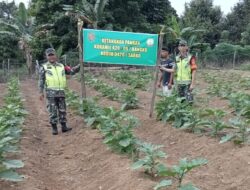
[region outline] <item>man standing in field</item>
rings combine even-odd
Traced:
[[[161,75],[158,82],[158,87],[161,87],[162,84],[163,94],[163,95],[168,96],[170,96],[172,92],[173,78],[173,73],[162,70],[161,71]],[[161,66],[168,69],[172,69],[174,65],[174,63],[169,57],[169,50],[165,47],[163,47],[161,51]]]
[[[167,69],[161,66],[160,69],[169,72],[175,72],[175,83],[177,87],[177,92],[180,97],[184,97],[187,101],[191,102],[193,101],[192,90],[194,89],[196,72],[197,68],[196,61],[195,57],[189,54],[188,52],[188,48],[187,43],[184,39],[179,42],[178,50],[179,48],[179,53],[177,57],[176,56],[176,61],[174,66],[173,69]]]
[[[57,62],[57,58],[55,50],[52,48],[48,48],[45,52],[48,62],[44,64],[40,67],[39,74],[39,84],[40,96],[40,100],[44,100],[44,89],[45,89],[47,101],[47,106],[49,114],[50,119],[50,123],[52,127],[52,134],[57,136],[58,132],[57,126],[58,120],[58,114],[59,116],[59,121],[61,124],[61,128],[63,133],[73,129],[67,126],[66,112],[65,93],[64,91],[66,87],[66,75],[70,75],[74,74],[80,70],[79,65],[75,67],[71,68],[62,64]]]

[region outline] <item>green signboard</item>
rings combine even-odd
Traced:
[[[158,39],[158,35],[154,34],[135,33],[125,32],[119,32],[99,30],[85,29],[83,31],[83,58],[84,62],[105,63],[111,64],[134,65],[155,66],[157,61]]]

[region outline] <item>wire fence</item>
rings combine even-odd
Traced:
[[[233,68],[238,67],[243,64],[245,63],[249,63],[250,61],[250,46],[246,46],[242,47],[243,46],[229,44],[225,43],[220,43],[222,44],[218,44],[214,49],[207,50],[201,57],[202,60],[205,64],[205,66],[212,66],[229,68]]]
[[[222,68],[237,68],[241,66],[246,66],[243,68],[250,68],[250,66],[243,63],[250,63],[250,45],[242,47],[243,46],[229,44],[225,43],[222,43],[217,45],[214,49],[210,49],[203,53],[199,52],[195,53],[195,55],[200,68],[207,68],[211,67]],[[20,78],[24,78],[28,76],[28,69],[25,63],[21,63],[19,60],[13,59],[5,59],[0,64],[0,82],[6,82],[10,76],[17,76]],[[115,64],[89,63],[84,63],[85,69],[91,71],[97,71],[99,72],[106,69],[115,69],[120,70],[120,69],[124,70],[129,69],[141,69],[154,70],[154,67],[136,66]],[[79,64],[79,53],[71,51],[67,53],[59,58],[59,62],[72,67]],[[48,61],[44,59],[45,60],[33,60],[33,76],[38,77],[39,67],[44,63]]]
[[[28,75],[28,70],[26,64],[20,62],[19,60],[15,59],[5,59],[7,60],[3,60],[1,64],[0,62],[0,82],[7,82],[9,78],[11,78],[13,76],[18,77],[20,79],[26,78]]]

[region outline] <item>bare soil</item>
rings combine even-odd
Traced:
[[[48,120],[45,102],[40,102],[36,80],[26,80],[21,83],[22,94],[26,101],[24,102],[25,108],[29,113],[25,120],[23,136],[21,142],[21,154],[18,156],[25,162],[25,167],[19,170],[26,178],[22,183],[13,183],[0,181],[0,189],[3,190],[152,190],[159,180],[150,178],[141,171],[133,171],[130,169],[132,161],[124,155],[117,154],[108,149],[102,142],[102,137],[98,131],[86,127],[82,119],[68,109],[68,115],[69,125],[73,128],[72,132],[65,134],[60,133],[58,136],[52,136]],[[208,159],[209,163],[205,166],[196,169],[188,174],[185,183],[190,181],[202,190],[250,190],[250,148],[246,145],[241,147],[236,146],[232,143],[219,144],[219,140],[214,138],[192,134],[173,128],[169,125],[148,117],[151,93],[144,91],[138,91],[138,95],[142,106],[139,109],[128,111],[139,118],[141,125],[135,131],[136,136],[143,141],[164,145],[164,151],[169,155],[165,162],[168,165],[176,164],[180,158],[193,158],[202,157]],[[118,108],[121,106],[118,102],[111,101],[101,97],[99,103],[103,106],[112,106]],[[74,90],[80,92],[80,83],[72,79],[69,82],[69,87]],[[87,96],[92,97],[100,94],[94,90],[87,87]],[[226,108],[225,102],[219,99],[215,99],[213,105],[221,106]],[[5,86],[1,85],[0,90],[1,94],[5,90]],[[117,82],[108,82],[119,86]]]

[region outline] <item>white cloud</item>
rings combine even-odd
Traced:
[[[230,12],[232,7],[238,2],[241,0],[227,0],[226,2],[222,0],[214,0],[214,5],[216,5],[220,6],[222,11],[225,15]],[[184,9],[185,2],[189,3],[192,0],[170,0],[172,7],[176,10],[178,15],[181,15],[183,13]]]

